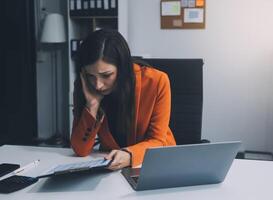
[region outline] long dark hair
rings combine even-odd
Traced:
[[[133,68],[133,64],[130,51],[128,45],[126,41],[123,37],[118,31],[105,29],[100,29],[102,30],[95,31],[89,34],[85,40],[81,44],[77,57],[75,89],[74,94],[74,111],[75,115],[79,118],[86,103],[86,101],[83,93],[80,79],[80,75],[81,69],[88,65],[94,64],[96,62],[101,59],[105,62],[117,66],[117,78],[116,82],[117,86],[115,91],[115,95],[117,99],[117,104],[112,106],[117,106],[116,121],[116,133],[128,135],[132,133],[134,129],[135,111],[135,77]]]

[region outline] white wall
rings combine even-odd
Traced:
[[[206,29],[202,30],[160,30],[160,0],[138,0],[136,1],[129,1],[128,38],[133,55],[150,55],[151,57],[180,58],[203,58],[205,63],[204,68],[204,103],[203,126],[203,137],[212,141],[233,140],[243,140],[244,148],[248,150],[267,151],[273,151],[273,68],[273,0],[207,0],[206,21]]]

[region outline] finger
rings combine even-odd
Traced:
[[[114,150],[109,154],[109,158],[113,159],[112,160],[112,161],[109,167],[108,168],[112,170],[116,170],[121,168],[121,164],[122,164],[120,161],[120,157],[119,152],[118,150]]]
[[[122,165],[120,164],[112,165],[112,162],[111,164],[108,168],[108,169],[113,170],[118,170],[122,168]]]
[[[117,153],[116,153],[113,161],[109,167],[110,169],[114,170],[118,170],[126,166],[123,164],[125,164],[122,160],[122,156],[123,156],[121,151],[117,151]]]
[[[109,166],[108,169],[114,171],[122,169],[123,168],[119,166],[115,166],[113,167]]]
[[[83,72],[81,72],[80,75],[82,86],[84,91],[86,91],[87,88],[86,83],[84,77]]]
[[[84,77],[86,76],[82,73],[84,72],[81,72],[80,75],[82,86],[83,93],[87,101],[88,101],[89,97],[90,99],[89,94],[90,96],[89,90],[86,83],[86,79]]]
[[[101,96],[102,99],[103,95],[98,92],[92,85],[91,82],[89,85],[87,80],[86,77],[86,73],[83,69],[82,72],[80,74],[82,85],[83,89],[85,94],[91,94],[89,93],[96,95]]]
[[[113,160],[114,157],[117,152],[117,150],[112,150],[109,154],[105,156],[105,159],[109,160]]]

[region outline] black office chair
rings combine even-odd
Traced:
[[[171,86],[172,98],[170,126],[174,134],[177,144],[191,144],[209,142],[208,140],[201,140],[202,118],[203,96],[203,59],[149,59],[141,58],[146,62],[153,67],[158,69],[167,73],[169,77]]]

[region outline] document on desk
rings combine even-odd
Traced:
[[[99,159],[90,160],[90,161],[81,162],[65,164],[58,165],[54,167],[46,173],[40,176],[37,177],[39,178],[48,177],[61,174],[64,174],[76,172],[87,171],[93,169],[100,169],[108,167],[110,165],[111,161],[103,158],[99,158]]]

